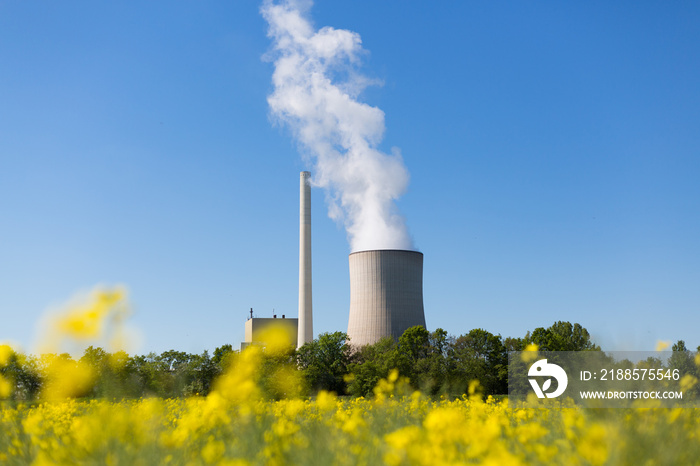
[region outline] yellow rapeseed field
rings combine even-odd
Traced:
[[[381,383],[374,398],[341,399],[323,391],[314,400],[290,399],[271,401],[260,399],[254,375],[260,352],[254,348],[246,353],[209,396],[165,400],[157,398],[115,402],[101,400],[81,401],[70,399],[47,401],[33,405],[5,405],[0,416],[0,464],[108,464],[139,465],[163,464],[280,465],[288,464],[349,465],[425,465],[470,464],[512,465],[696,464],[700,463],[700,413],[694,408],[661,409],[585,410],[566,406],[556,409],[517,408],[490,398],[484,401],[479,396],[433,401],[416,392],[408,396],[399,396],[401,382],[394,373]]]
[[[279,401],[263,400],[256,375],[263,354],[259,348],[251,347],[241,354],[208,396],[174,399],[151,398],[122,401],[74,399],[59,368],[54,383],[47,385],[39,403],[27,404],[5,401],[0,412],[0,465],[157,465],[287,465],[443,465],[474,464],[495,465],[677,465],[700,464],[700,412],[695,408],[586,410],[564,404],[554,410],[510,406],[506,400],[483,399],[475,393],[477,384],[472,384],[471,395],[456,399],[433,400],[417,392],[407,392],[407,384],[394,372],[377,386],[373,398],[339,398],[323,391],[314,399],[289,398]],[[293,395],[299,381],[293,371],[275,374],[282,389]],[[81,366],[73,366],[69,377],[81,384],[90,379],[91,374],[80,374]],[[8,349],[0,347],[0,363],[7,359]],[[74,321],[70,328],[84,329]],[[265,351],[276,351],[273,345]]]

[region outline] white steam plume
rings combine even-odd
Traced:
[[[267,98],[273,115],[288,125],[314,164],[313,183],[326,189],[329,205],[329,217],[344,222],[352,251],[375,249],[414,249],[403,218],[394,202],[407,188],[409,176],[399,151],[395,148],[390,155],[376,149],[384,134],[384,113],[379,109],[358,101],[358,94],[373,81],[355,71],[363,52],[360,36],[355,32],[325,27],[316,31],[307,16],[312,1],[289,0],[278,3],[264,1],[261,11],[269,26],[268,35],[273,41],[274,72],[273,76],[274,92]]]

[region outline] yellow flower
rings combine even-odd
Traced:
[[[225,444],[220,440],[215,440],[213,436],[209,436],[208,442],[202,450],[202,457],[206,462],[211,464],[216,462],[220,460],[224,454],[226,450]]]
[[[656,351],[663,351],[667,349],[670,345],[670,342],[666,341],[658,341],[656,347]]]
[[[397,369],[392,369],[389,374],[387,378],[388,382],[392,383],[396,382],[399,376],[399,373]]]
[[[384,456],[384,463],[391,465],[396,465],[407,464],[407,457],[412,446],[416,444],[421,435],[421,429],[417,426],[406,426],[386,435],[385,440],[390,449]]]
[[[9,397],[11,395],[12,391],[12,386],[11,382],[6,379],[1,375],[0,376],[0,399]]]
[[[538,358],[538,345],[534,343],[531,343],[526,346],[521,355],[522,362],[529,362],[534,360]]]
[[[128,333],[124,323],[129,314],[129,310],[125,288],[120,286],[108,288],[99,286],[88,293],[76,296],[58,310],[49,312],[42,322],[37,353],[55,353],[68,352],[75,355],[80,352],[88,345],[106,348],[111,351],[123,350],[129,342]]]
[[[1,344],[0,347],[0,366],[4,366],[8,363],[10,358],[13,353],[12,349],[9,345],[5,344]]]
[[[527,444],[533,442],[537,442],[541,437],[546,436],[549,430],[537,422],[533,422],[518,426],[515,431],[517,438],[520,443]]]
[[[111,312],[115,310],[115,306],[123,300],[125,296],[125,291],[121,289],[117,288],[113,290],[104,290],[98,289],[93,291],[88,302],[74,307],[58,320],[58,328],[67,335],[74,338],[85,339],[96,338],[102,336],[106,319]]]
[[[316,400],[316,405],[320,411],[325,412],[329,411],[335,408],[337,399],[335,395],[324,390],[318,393]]]
[[[469,382],[468,391],[469,397],[475,401],[480,400],[481,400],[481,396],[482,388],[480,383],[479,380],[473,380]]]
[[[231,365],[227,372],[217,379],[215,386],[215,390],[216,396],[221,396],[228,401],[240,403],[257,399],[260,397],[260,390],[257,384],[262,356],[262,352],[261,348],[251,345],[241,352]]]
[[[55,401],[67,398],[82,396],[86,395],[92,389],[96,375],[91,367],[83,362],[52,355],[44,355],[43,358],[46,363],[46,381],[41,392],[41,398],[50,401]]]
[[[594,423],[586,428],[579,444],[578,450],[582,457],[587,460],[590,464],[597,465],[602,465],[607,461],[610,447],[609,442],[609,436],[606,430],[603,426]]]
[[[293,335],[288,327],[283,326],[280,324],[273,324],[263,329],[260,333],[259,337],[260,341],[264,342],[265,351],[269,353],[278,353],[283,352],[292,347],[295,335]]]

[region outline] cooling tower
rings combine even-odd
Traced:
[[[350,307],[348,333],[351,345],[358,346],[375,343],[383,337],[390,336],[397,340],[407,328],[418,325],[425,326],[422,285],[423,253],[404,250],[370,250],[352,253],[349,257],[350,279]]]
[[[300,348],[304,343],[311,342],[313,338],[312,301],[311,246],[311,200],[309,179],[311,174],[305,170],[300,173],[300,232],[299,255],[299,294],[298,317],[298,331],[297,344]]]

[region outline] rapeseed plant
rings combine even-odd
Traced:
[[[552,409],[536,409],[480,396],[478,382],[470,384],[469,393],[458,399],[432,399],[412,389],[396,370],[379,383],[372,398],[344,398],[324,391],[311,399],[298,397],[301,381],[296,373],[271,367],[261,370],[266,357],[285,357],[286,343],[274,330],[265,349],[253,346],[238,354],[207,396],[173,399],[150,398],[120,401],[77,399],[90,384],[94,374],[78,363],[55,355],[42,359],[50,375],[37,404],[8,403],[0,405],[0,464],[20,465],[93,464],[120,465],[236,465],[446,465],[469,464],[494,465],[538,465],[696,464],[700,463],[700,413],[697,408],[585,410],[564,402]],[[72,313],[62,331],[78,337],[105,330],[100,319],[109,318],[108,306],[121,301],[120,293],[95,298],[95,306]],[[0,345],[0,367],[8,363],[12,350]],[[274,400],[264,388],[274,377]],[[537,357],[537,346],[529,346],[525,358]],[[683,386],[695,385],[696,380],[686,379]],[[0,378],[0,398],[5,392]]]
[[[432,465],[439,464],[550,464],[573,465],[642,464],[653,458],[666,458],[658,464],[694,464],[700,456],[700,418],[695,408],[660,409],[623,409],[591,412],[571,406],[548,410],[509,406],[508,402],[467,396],[453,400],[432,400],[416,392],[406,397],[386,392],[384,399],[344,399],[323,391],[316,399],[265,400],[246,384],[236,388],[231,375],[228,383],[219,384],[210,396],[167,400],[149,399],[115,402],[103,400],[80,401],[72,399],[46,401],[33,406],[4,405],[0,417],[0,461],[4,464],[346,464]],[[243,373],[255,358],[248,356],[239,359],[238,372]]]

